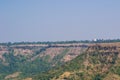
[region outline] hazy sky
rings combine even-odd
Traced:
[[[78,40],[83,40],[88,39],[90,40],[94,38],[102,38],[107,39],[120,38],[120,0],[0,0],[0,42],[7,42],[9,41],[13,42],[18,41],[16,42],[23,41],[49,41]]]

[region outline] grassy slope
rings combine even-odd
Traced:
[[[11,51],[9,54],[5,54],[3,55],[6,61],[4,62],[9,64],[8,65],[4,65],[2,64],[4,63],[0,62],[1,65],[0,66],[0,80],[2,80],[6,77],[5,76],[16,73],[17,72],[21,72],[19,76],[16,78],[11,79],[13,78],[10,79],[13,80],[15,79],[20,80],[26,77],[31,76],[35,74],[36,74],[47,71],[53,66],[51,65],[57,63],[56,65],[64,63],[65,62],[61,62],[61,60],[64,56],[65,55],[66,55],[69,50],[70,49],[66,49],[62,51],[63,52],[59,54],[54,57],[54,59],[49,62],[48,59],[49,61],[50,56],[48,55],[45,56],[40,58],[39,57],[32,61],[28,61],[28,58],[25,57],[27,56],[21,55],[14,56],[14,52]]]
[[[94,52],[87,52],[80,55],[78,57],[62,66],[49,71],[50,72],[40,74],[36,76],[35,76],[33,80],[63,80],[61,79],[70,80],[111,80],[115,79],[116,80],[120,80],[120,58],[119,60],[118,55],[119,54],[115,53],[110,52],[108,53],[96,51]]]

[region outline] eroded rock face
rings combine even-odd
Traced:
[[[100,51],[98,52],[102,51],[100,52],[107,52],[105,53],[109,52],[107,53],[111,52],[109,53],[113,52],[117,53],[118,51],[118,54],[120,50],[120,46],[116,46],[115,44],[112,45],[108,43],[107,45],[101,44],[94,44],[89,46],[87,50],[88,51],[92,52],[93,51]]]
[[[32,44],[34,45],[30,44],[32,45],[19,45],[3,46],[1,44],[0,49],[0,59],[5,62],[5,58],[4,58],[3,54],[7,54],[6,53],[8,54],[12,52],[14,56],[17,56],[15,57],[22,55],[20,56],[25,56],[31,60],[33,61],[34,60],[37,58],[41,58],[44,57],[49,56],[50,59],[48,60],[51,60],[60,55],[61,55],[61,61],[66,62],[71,60],[77,56],[87,48],[87,45],[79,44],[50,44],[52,45],[45,44],[47,45],[39,44]],[[66,50],[67,48],[67,52]]]

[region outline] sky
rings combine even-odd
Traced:
[[[0,42],[10,42],[33,41],[64,41],[69,40],[67,41],[74,40],[90,40],[95,38],[100,39],[115,39],[120,38],[120,0],[0,0]]]

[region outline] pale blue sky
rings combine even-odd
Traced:
[[[50,41],[79,40],[83,40],[88,39],[90,40],[94,38],[112,39],[116,38],[120,38],[120,0],[0,0],[0,42],[6,42],[11,41],[9,42],[29,41]]]

